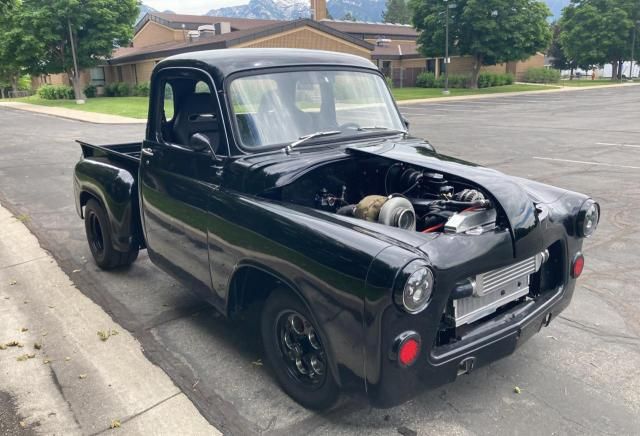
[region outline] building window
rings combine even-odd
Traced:
[[[100,67],[98,67],[90,69],[90,74],[91,84],[97,86],[101,86],[105,85],[105,73],[104,68]]]
[[[123,73],[122,66],[118,66],[117,69],[117,80],[118,82],[122,82],[123,80]]]

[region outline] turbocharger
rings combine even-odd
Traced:
[[[377,195],[370,195],[365,197],[356,205],[351,207],[353,216],[362,219],[373,222],[378,222],[383,224],[408,230],[416,231],[416,215],[413,207],[409,200],[401,196],[392,196],[388,197]]]

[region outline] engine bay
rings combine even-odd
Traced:
[[[450,233],[481,234],[500,225],[501,220],[493,200],[481,187],[454,176],[400,162],[394,162],[384,158],[354,158],[329,163],[313,169],[279,190],[278,200],[311,207],[328,212],[412,231],[427,233],[438,232]]]

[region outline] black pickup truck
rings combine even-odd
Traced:
[[[363,392],[374,406],[387,407],[400,403],[422,389],[440,385],[509,354],[568,306],[583,268],[582,242],[596,230],[601,207],[587,196],[515,177],[437,153],[427,141],[411,136],[379,70],[369,61],[355,56],[317,51],[269,49],[197,51],[160,61],[153,72],[146,138],[140,143],[96,146],[81,142],[83,156],[75,167],[74,186],[78,213],[85,221],[87,238],[96,263],[105,270],[133,263],[140,249],[146,249],[152,261],[227,316],[237,316],[250,306],[259,308],[265,359],[283,390],[306,407],[322,409],[334,404],[341,391]]]

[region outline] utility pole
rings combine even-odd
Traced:
[[[629,77],[629,81],[633,81],[633,72],[634,64],[635,52],[636,38],[637,28],[640,23],[640,20],[637,21],[632,24],[634,24],[632,36],[631,53],[630,72]]]
[[[74,88],[74,92],[76,99],[76,104],[84,104],[85,102],[83,98],[82,91],[80,88],[80,79],[78,66],[77,59],[73,34],[71,26],[70,19],[68,19],[68,26],[70,42],[74,67],[74,78],[73,82]]]
[[[444,0],[446,8],[445,31],[445,57],[444,61],[445,77],[445,88],[443,91],[444,95],[450,95],[449,86],[449,68],[448,64],[450,63],[449,52],[449,10],[455,8],[457,4],[449,4],[448,0]]]

